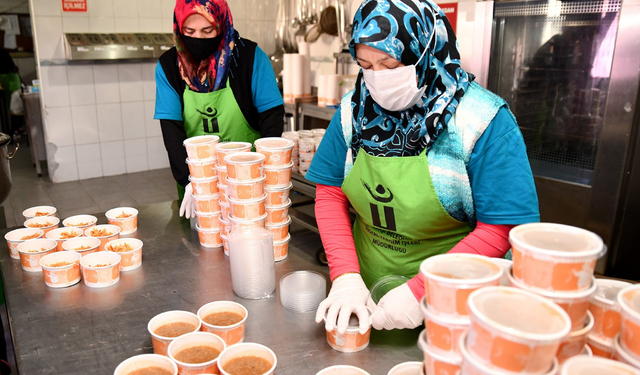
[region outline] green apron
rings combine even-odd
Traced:
[[[469,224],[455,220],[444,209],[434,189],[429,170],[426,151],[417,156],[407,157],[380,157],[372,156],[361,150],[353,166],[343,183],[342,189],[357,212],[353,232],[362,276],[367,286],[371,287],[379,278],[389,275],[400,275],[411,278],[418,273],[421,262],[430,256],[445,253],[451,249],[471,231]]]
[[[226,87],[213,92],[205,93],[198,93],[191,90],[186,86],[183,95],[184,106],[183,115],[183,121],[187,138],[203,135],[212,134],[220,137],[220,142],[237,141],[252,143],[260,137],[260,133],[254,130],[247,122],[227,81]],[[179,199],[182,200],[184,193],[184,188],[178,184]]]

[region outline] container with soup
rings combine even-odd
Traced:
[[[149,321],[147,328],[152,338],[152,341],[154,353],[166,356],[169,344],[176,338],[185,334],[199,331],[201,327],[201,323],[197,315],[186,311],[174,310],[161,313],[157,315]]]

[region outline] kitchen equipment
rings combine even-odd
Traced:
[[[17,143],[15,148],[12,152],[8,152],[8,145],[11,141],[11,137],[4,133],[0,133],[0,206],[8,196],[11,190],[12,184],[11,176],[10,165],[9,161],[14,157],[19,147]]]

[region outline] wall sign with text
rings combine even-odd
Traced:
[[[454,33],[456,33],[457,19],[458,7],[458,3],[438,3],[438,5],[445,14],[447,17],[453,29]]]
[[[62,8],[63,12],[87,12],[87,0],[62,0]]]

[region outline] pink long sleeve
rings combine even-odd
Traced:
[[[359,264],[352,232],[352,226],[349,215],[349,200],[339,187],[317,184],[316,189],[316,199],[315,212],[317,224],[320,232],[321,238],[329,264],[331,280],[347,272],[360,272]]]
[[[513,226],[511,225],[495,225],[478,222],[476,228],[467,236],[451,249],[448,253],[464,253],[477,254],[492,257],[502,257],[506,254],[510,247],[508,239],[509,232]],[[425,293],[423,276],[419,273],[407,282],[415,297],[420,300]]]

